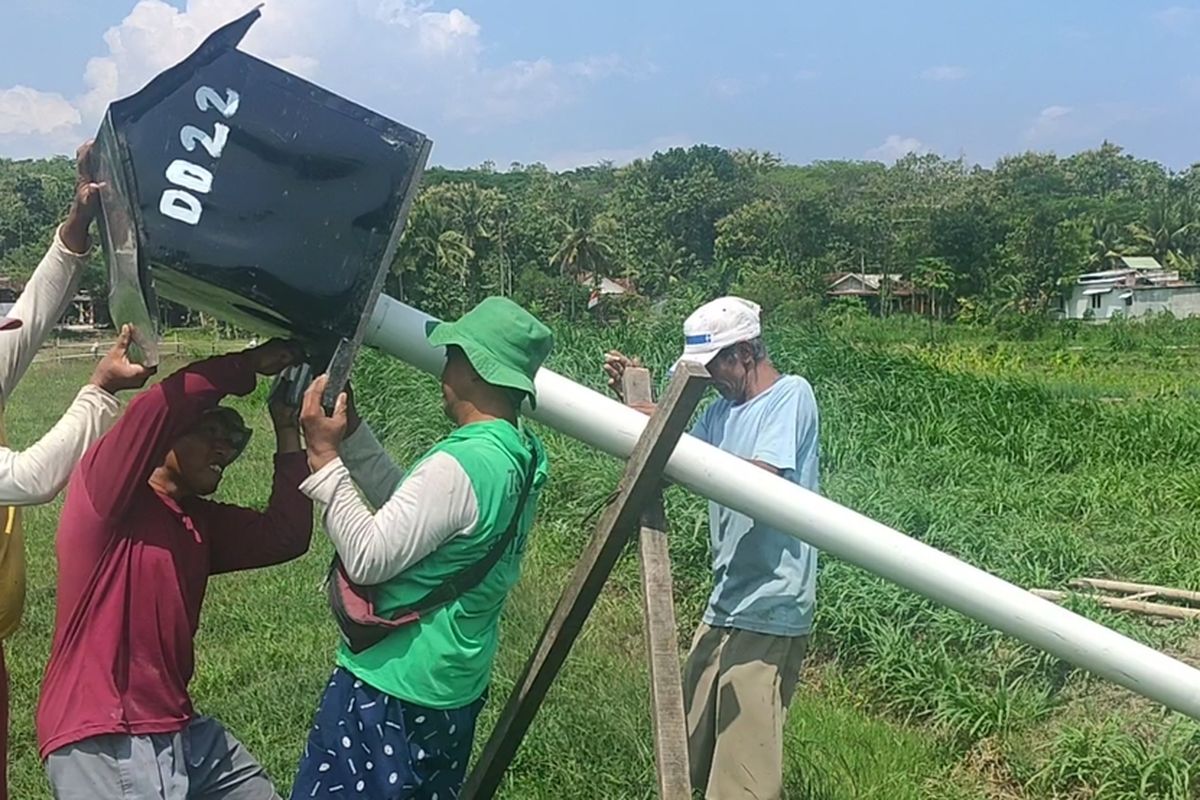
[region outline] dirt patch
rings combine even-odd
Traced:
[[[1002,747],[996,739],[989,737],[978,742],[965,754],[954,770],[955,773],[964,774],[980,784],[985,796],[990,800],[1024,800],[1027,796],[1019,782],[1014,778],[1006,762]]]

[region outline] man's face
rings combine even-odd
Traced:
[[[747,347],[743,344],[738,344],[723,350],[710,361],[707,368],[713,380],[714,386],[722,397],[736,404],[745,401],[747,393],[749,361]]]
[[[453,409],[466,395],[470,385],[475,376],[474,370],[461,348],[452,345],[447,347],[447,359],[441,375],[444,412],[449,419],[454,420]]]
[[[166,466],[174,472],[182,487],[192,494],[200,496],[211,495],[218,487],[225,468],[236,459],[244,447],[249,434],[238,416],[230,409],[223,409],[219,412],[206,414],[193,428],[176,440],[166,459]]]

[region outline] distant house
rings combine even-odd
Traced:
[[[108,300],[106,296],[93,297],[87,290],[81,290],[69,303],[59,324],[64,327],[72,329],[81,330],[96,328],[105,328],[112,324],[108,306]]]
[[[597,307],[602,301],[606,297],[636,294],[634,286],[631,280],[621,278],[611,279],[602,275],[597,283],[592,273],[580,273],[577,279],[580,284],[591,288],[587,308],[591,310]]]
[[[7,276],[0,276],[0,316],[7,316],[11,311],[23,288],[23,284]]]
[[[1119,314],[1129,318],[1168,311],[1176,317],[1200,316],[1200,285],[1181,278],[1179,272],[1163,268],[1154,257],[1121,257],[1121,267],[1082,275],[1060,298],[1058,307],[1054,313],[1061,318],[1107,320]]]
[[[898,274],[854,272],[841,272],[827,276],[828,287],[826,293],[828,298],[851,297],[862,298],[874,314],[883,311],[885,296],[887,313],[905,312],[923,314],[928,310],[927,293]]]
[[[108,310],[107,297],[94,297],[86,290],[81,290],[71,300],[64,309],[64,313],[58,324],[64,328],[81,330],[109,326],[111,322]],[[24,282],[5,276],[0,278],[0,316],[5,316],[11,311],[24,289]]]

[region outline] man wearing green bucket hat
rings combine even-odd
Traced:
[[[329,578],[329,603],[343,635],[335,670],[321,700],[294,783],[292,797],[456,798],[461,788],[497,647],[500,612],[517,579],[540,488],[548,477],[543,445],[519,421],[521,404],[537,405],[535,375],[552,348],[551,330],[515,303],[497,297],[486,299],[456,322],[429,324],[428,342],[447,349],[442,379],[443,409],[457,427],[404,473],[390,459],[365,423],[358,420],[350,394],[341,394],[331,417],[321,409],[324,375],[306,391],[302,416],[312,473],[300,489],[325,506],[324,524],[337,553]]]

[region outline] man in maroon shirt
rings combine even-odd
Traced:
[[[312,529],[312,503],[297,489],[308,473],[294,410],[273,402],[272,415],[278,445],[271,498],[265,513],[203,499],[216,490],[225,468],[239,455],[249,435],[237,412],[217,405],[226,394],[247,395],[256,387],[256,374],[274,375],[299,359],[298,348],[278,340],[259,347],[194,363],[133,399],[121,420],[86,453],[70,480],[56,539],[58,582],[54,640],[37,711],[39,749],[58,800],[158,799],[263,800],[278,797],[259,764],[215,720],[195,714],[187,688],[193,673],[194,638],[209,575],[282,563],[306,553]]]

